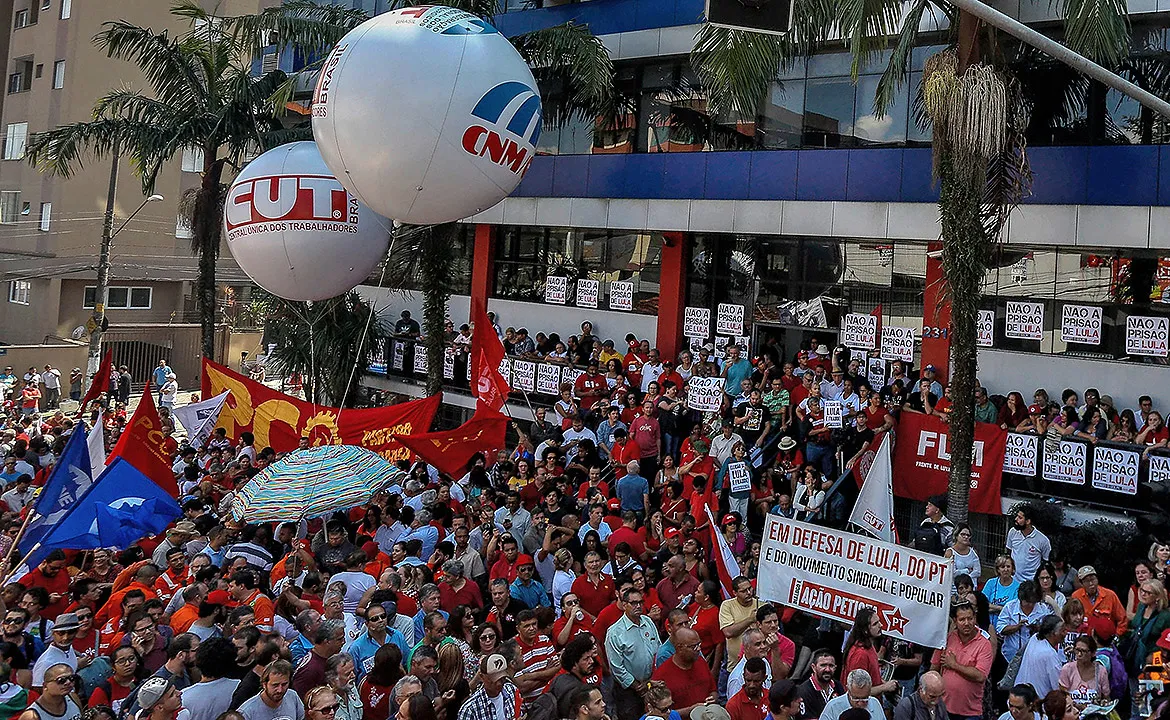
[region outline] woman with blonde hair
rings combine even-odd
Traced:
[[[1140,585],[1138,591],[1138,604],[1129,625],[1133,639],[1130,649],[1129,656],[1125,658],[1128,667],[1143,668],[1156,647],[1156,643],[1161,636],[1170,626],[1170,614],[1167,593],[1161,581],[1154,579],[1148,579]]]
[[[446,702],[442,714],[450,720],[455,720],[461,707],[470,694],[470,687],[468,682],[465,678],[465,664],[463,655],[453,643],[441,643],[438,649],[437,682],[440,693],[445,696],[449,692],[453,693],[453,697]]]

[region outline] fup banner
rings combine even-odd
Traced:
[[[846,623],[852,622],[859,608],[866,606],[875,608],[885,634],[928,647],[941,648],[945,645],[952,588],[952,567],[944,558],[871,538],[787,519],[777,515],[768,515],[764,530],[758,575],[758,594],[760,598],[803,610],[818,616]]]
[[[903,412],[899,419],[894,461],[894,492],[896,496],[926,501],[932,495],[947,494],[951,461],[951,450],[948,425],[935,416]],[[1007,432],[992,424],[976,422],[972,464],[969,511],[990,514],[1001,514],[1001,487]]]
[[[219,415],[218,426],[226,428],[229,439],[247,430],[254,434],[257,448],[270,446],[279,453],[297,449],[300,438],[308,437],[311,446],[342,444],[359,446],[372,450],[391,462],[412,457],[412,453],[395,439],[393,435],[414,435],[428,432],[434,415],[441,401],[441,394],[387,407],[364,409],[339,409],[313,404],[276,391],[209,360],[203,359],[202,395],[209,398],[226,390],[231,392]]]

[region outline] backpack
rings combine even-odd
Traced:
[[[559,720],[559,714],[557,700],[555,696],[552,692],[543,692],[535,698],[529,708],[527,715],[527,720]]]
[[[1125,698],[1129,691],[1128,674],[1120,654],[1115,647],[1109,646],[1098,649],[1096,657],[1097,661],[1104,665],[1108,672],[1111,698]]]
[[[910,542],[911,547],[917,550],[941,556],[944,551],[944,546],[941,530],[939,526],[933,523],[929,523],[916,527],[911,535]]]

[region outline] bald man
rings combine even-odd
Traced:
[[[700,653],[701,645],[700,636],[692,629],[684,627],[675,631],[674,640],[676,644],[674,655],[656,668],[651,679],[664,681],[670,690],[674,707],[682,717],[688,717],[694,708],[716,700],[716,682]]]
[[[918,692],[904,696],[896,707],[894,714],[894,720],[947,720],[948,716],[944,700],[944,683],[940,673],[931,670],[921,676]]]

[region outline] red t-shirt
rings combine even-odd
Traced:
[[[574,384],[574,392],[575,396],[591,404],[597,400],[608,395],[608,384],[603,375],[599,374],[592,376],[585,374],[578,377]]]
[[[654,418],[641,415],[632,422],[629,427],[630,438],[639,449],[640,453],[639,459],[643,457],[657,456],[659,451],[660,432],[658,422]]]
[[[41,612],[41,616],[53,620],[70,604],[69,589],[71,578],[68,572],[63,570],[58,572],[51,578],[46,576],[39,567],[21,578],[19,582],[26,587],[31,587],[35,586],[44,588],[50,595],[55,594],[61,595],[59,599],[48,606]]]
[[[114,681],[112,677],[108,680],[109,690],[108,694],[103,686],[96,686],[91,693],[87,704],[90,709],[99,706],[109,706],[117,713],[124,699],[128,697],[132,689],[133,685],[129,687],[125,687]]]
[[[1152,431],[1147,434],[1145,441],[1147,445],[1153,445],[1166,440],[1170,439],[1170,429],[1164,425],[1156,431]]]
[[[522,668],[519,675],[531,672],[538,672],[547,668],[550,662],[555,662],[557,651],[550,638],[546,635],[538,634],[531,644],[526,644],[521,636],[517,635],[515,639],[518,648],[522,656]],[[524,695],[525,703],[529,702],[541,693],[541,687],[536,687]]]
[[[704,702],[715,689],[715,683],[708,666],[701,658],[697,658],[690,669],[685,670],[678,666],[673,657],[657,667],[652,675],[652,679],[665,682],[671,692],[673,708],[685,708]]]
[[[393,692],[393,687],[374,684],[367,675],[361,682],[359,686],[359,693],[364,708],[363,713],[363,720],[388,720],[390,715],[390,699]]]
[[[612,532],[607,541],[607,546],[611,556],[617,543],[625,542],[629,544],[634,557],[639,558],[645,554],[645,529],[635,530],[626,527],[623,525]]]
[[[609,628],[621,618],[623,613],[616,601],[603,607],[600,612],[596,614],[596,620],[594,623],[594,633],[597,638],[605,638]],[[599,655],[605,655],[605,643],[602,641],[598,643],[599,647]]]
[[[571,591],[578,596],[583,610],[598,618],[601,611],[611,603],[615,596],[615,586],[612,578],[602,573],[600,583],[595,586],[589,579],[587,575],[583,574],[574,581],[571,587]]]
[[[594,633],[594,623],[586,616],[580,621],[576,621],[571,634],[566,643],[579,635],[586,635]],[[568,617],[563,615],[555,621],[551,633],[551,637],[557,646],[563,648],[564,645],[556,641],[568,622]]]
[[[588,480],[579,486],[577,494],[577,500],[585,500],[590,486]],[[597,487],[601,495],[608,498],[610,496],[609,487],[605,481],[600,481]]]
[[[804,387],[803,383],[790,390],[790,406],[795,409],[805,399],[811,394],[808,389]]]
[[[881,678],[880,667],[875,649],[855,644],[849,650],[841,674],[841,683],[846,685],[846,678],[853,669],[864,669],[869,673],[871,678]]]
[[[782,387],[790,393],[790,397],[793,390],[802,384],[802,380],[794,375],[790,376],[786,375],[782,375],[781,378]]]
[[[458,591],[454,590],[450,584],[446,582],[439,583],[439,587],[441,599],[440,604],[443,609],[450,612],[460,605],[467,605],[478,610],[485,606],[482,594],[477,584],[468,580]]]
[[[702,652],[707,656],[718,645],[725,641],[719,622],[719,606],[715,605],[706,609],[701,609],[698,604],[692,604],[691,609],[691,615],[693,622],[693,629],[699,634],[702,644]]]
[[[516,564],[508,562],[505,556],[501,555],[500,557],[492,566],[489,573],[489,579],[506,578],[509,583],[513,582],[518,576],[518,568]]]
[[[732,720],[763,720],[768,714],[769,699],[766,692],[761,694],[761,698],[756,701],[750,700],[742,688],[736,695],[729,699],[725,707]]]

